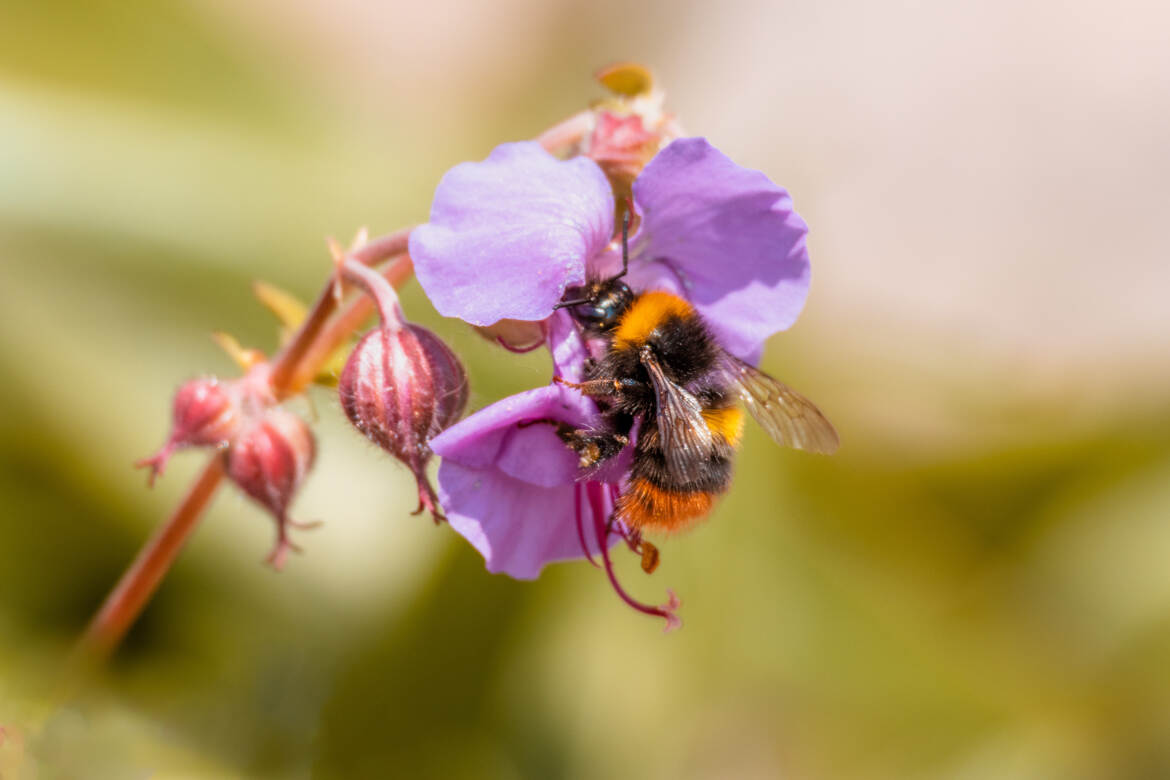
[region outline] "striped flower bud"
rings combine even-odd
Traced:
[[[460,417],[468,401],[468,385],[464,369],[455,354],[432,332],[413,324],[405,323],[400,326],[383,326],[365,335],[352,352],[339,379],[340,402],[348,418],[362,434],[405,464],[412,471],[418,484],[419,504],[415,512],[429,511],[437,523],[442,517],[436,495],[426,476],[425,468],[432,455],[428,441]]]
[[[172,409],[172,430],[167,440],[156,454],[136,462],[137,467],[151,467],[150,484],[163,473],[166,463],[174,452],[184,447],[201,446],[217,447],[226,445],[241,427],[241,416],[237,395],[229,383],[222,383],[214,377],[193,379],[181,386],[175,396]]]
[[[308,527],[292,521],[288,516],[288,509],[297,490],[313,463],[315,455],[315,441],[309,428],[299,417],[279,407],[274,407],[244,424],[227,453],[227,474],[238,487],[272,514],[277,523],[277,541],[267,560],[276,570],[282,568],[289,550],[300,551],[289,539],[289,527]]]

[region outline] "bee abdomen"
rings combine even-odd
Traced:
[[[672,490],[661,487],[641,478],[633,478],[617,502],[616,517],[632,528],[654,532],[673,532],[683,530],[704,517],[708,514],[718,493],[713,491],[691,490]]]
[[[732,464],[730,448],[720,448],[726,450],[711,453],[700,468],[695,469],[699,476],[689,481],[683,482],[671,472],[667,464],[664,453],[659,449],[648,450],[640,447],[631,468],[631,480],[641,480],[659,489],[678,492],[722,492],[726,490],[731,480]]]
[[[681,481],[671,472],[658,442],[657,431],[653,427],[639,438],[636,456],[631,468],[630,480],[617,504],[617,517],[632,527],[653,532],[668,532],[684,530],[708,514],[716,498],[727,490],[730,484],[732,467],[732,448],[726,444],[709,454],[698,477],[685,482]]]

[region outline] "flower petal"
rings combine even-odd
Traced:
[[[587,348],[578,328],[569,313],[563,309],[553,313],[548,322],[548,333],[547,342],[553,361],[554,374],[572,382],[580,382],[583,378],[585,360],[588,355]]]
[[[596,407],[580,394],[558,385],[549,385],[508,397],[483,409],[444,431],[430,442],[432,451],[444,459],[475,469],[498,468],[509,476],[534,485],[548,487],[573,483],[581,476],[574,453],[557,437],[553,426],[541,423],[519,428],[518,423],[545,420],[563,421],[576,426],[595,424],[597,417]]]
[[[725,349],[742,358],[755,359],[767,337],[792,325],[802,309],[809,288],[809,261],[805,241],[808,226],[794,210],[788,193],[759,172],[738,166],[702,138],[676,139],[655,156],[633,185],[634,199],[642,215],[642,226],[634,242],[639,258],[658,262],[632,264],[630,279],[636,288],[659,287],[676,288],[681,283],[687,296],[702,313]]]
[[[420,284],[439,312],[483,327],[504,319],[543,320],[561,299],[566,285],[583,283],[585,262],[612,241],[614,200],[607,180],[594,161],[582,157],[560,162],[535,142],[501,144],[484,161],[463,163],[448,171],[437,186],[429,222],[413,230],[409,248]]]
[[[517,579],[535,579],[546,564],[556,561],[582,557],[584,553],[577,527],[574,501],[579,501],[586,532],[584,538],[591,554],[598,551],[588,502],[584,500],[584,484],[574,484],[542,488],[517,479],[497,470],[470,468],[445,458],[438,472],[440,500],[452,528],[467,539],[483,556],[488,570],[495,573],[505,573]]]

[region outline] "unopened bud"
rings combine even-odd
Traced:
[[[424,472],[431,455],[429,440],[461,417],[468,399],[468,386],[464,369],[455,354],[432,332],[408,322],[400,327],[381,327],[367,334],[354,349],[345,366],[338,384],[341,405],[349,419],[360,432],[410,468],[418,484],[419,504],[414,513],[429,510],[437,523],[442,518],[436,495]]]
[[[289,550],[299,550],[289,539],[289,527],[309,527],[293,522],[288,516],[288,508],[299,486],[311,467],[315,456],[315,443],[310,429],[299,417],[277,406],[248,421],[242,428],[227,453],[227,474],[236,485],[273,515],[277,524],[277,541],[267,560],[278,571],[283,565]]]
[[[601,110],[597,116],[595,128],[589,143],[588,156],[598,164],[609,179],[619,203],[630,196],[633,181],[657,152],[663,137],[657,132],[647,129],[642,117],[637,114],[620,115]]]
[[[155,455],[136,462],[137,467],[151,467],[150,484],[163,473],[166,464],[172,454],[179,449],[192,446],[223,446],[235,435],[241,424],[241,417],[236,398],[231,388],[212,377],[191,380],[179,388],[174,399],[172,413],[172,430],[166,442]]]

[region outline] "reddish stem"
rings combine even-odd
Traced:
[[[225,473],[222,454],[218,453],[212,457],[186,495],[167,520],[159,526],[121,578],[90,623],[80,643],[92,658],[99,660],[109,654],[120,641],[141,612],[170,568],[213,496]]]
[[[404,319],[397,294],[392,286],[384,276],[351,258],[345,258],[339,266],[338,273],[343,277],[364,288],[377,307],[384,327],[396,331],[402,328]]]
[[[104,602],[81,638],[79,648],[88,660],[99,660],[112,652],[145,607],[196,525],[224,476],[223,458],[218,454],[212,458],[180,504],[147,542]],[[278,400],[298,393],[309,383],[336,348],[370,315],[371,304],[368,298],[361,297],[333,319],[339,305],[333,278],[322,289],[305,320],[291,340],[272,361],[270,379],[272,390]],[[347,258],[363,265],[373,265],[392,257],[402,257],[382,274],[395,289],[409,277],[413,269],[407,252],[411,227],[371,241],[349,253]],[[552,153],[577,143],[589,129],[592,121],[590,112],[582,112],[549,129],[536,140]]]
[[[282,398],[300,391],[305,385],[294,381],[302,378],[304,372],[299,370],[315,340],[338,305],[331,279],[321,291],[310,312],[293,338],[273,361],[271,383],[278,397]],[[348,254],[352,259],[365,265],[371,265],[393,256],[403,254],[407,250],[411,228],[407,228],[374,240]]]
[[[78,645],[80,660],[88,662],[100,661],[112,652],[144,609],[209,504],[225,474],[222,455],[216,453],[179,505],[144,545],[131,565],[123,574],[88,626]],[[325,285],[297,334],[273,360],[270,381],[274,395],[281,400],[302,390],[333,351],[369,314],[368,298],[363,297],[355,301],[330,324],[330,317],[337,306],[331,278]],[[410,229],[405,229],[370,242],[350,253],[349,258],[363,264],[373,264],[395,255],[405,255]],[[394,287],[410,277],[411,265],[408,257],[387,269],[384,276]]]
[[[367,296],[360,296],[328,323],[309,347],[301,361],[301,367],[293,376],[290,382],[291,390],[305,387],[313,378],[319,369],[338,348],[369,318],[374,308],[373,301]],[[382,274],[393,287],[398,288],[412,276],[413,266],[409,255],[401,255],[383,269]]]

